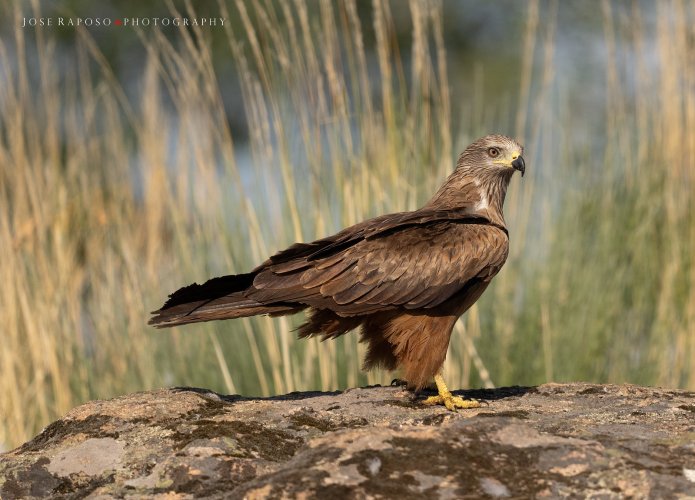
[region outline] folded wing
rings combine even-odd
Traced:
[[[314,253],[302,258],[268,265],[259,270],[245,296],[261,303],[298,302],[306,306],[329,309],[345,316],[358,315],[395,308],[416,309],[436,307],[454,295],[473,279],[489,279],[495,275],[506,259],[508,249],[506,232],[501,228],[486,224],[441,220],[424,224],[416,224],[385,234],[362,238],[337,252],[322,256]]]
[[[386,215],[347,228],[333,236],[312,242],[296,244],[273,256],[249,273],[212,279],[202,285],[194,284],[176,291],[149,322],[157,327],[262,314],[289,314],[308,307],[332,310],[342,316],[353,316],[397,308],[414,309],[435,307],[453,296],[471,279],[488,279],[495,275],[507,257],[507,230],[463,209],[458,210],[424,210]]]

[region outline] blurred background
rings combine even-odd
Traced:
[[[528,385],[552,381],[626,382],[695,389],[695,4],[691,1],[481,1],[329,0],[184,2],[0,0],[0,427],[0,451],[16,446],[80,402],[164,386],[185,385],[247,395],[268,395],[300,390],[329,390],[390,381],[396,374],[359,371],[364,348],[353,333],[333,342],[297,341],[292,330],[303,318],[254,318],[157,331],[145,325],[150,314],[175,288],[213,276],[246,271],[294,241],[308,241],[380,213],[415,209],[428,199],[452,169],[458,153],[475,138],[493,132],[516,136],[526,147],[527,176],[513,178],[505,208],[511,239],[510,259],[481,300],[456,325],[444,374],[452,387]],[[215,26],[162,27],[113,24],[116,20],[154,18],[225,18]],[[30,26],[31,18],[110,18],[112,26]]]

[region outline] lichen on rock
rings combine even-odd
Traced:
[[[179,498],[250,498],[312,496],[394,498],[525,497],[599,496],[603,498],[695,496],[695,393],[622,385],[548,384],[532,388],[517,387],[464,392],[488,403],[480,408],[453,413],[445,409],[421,406],[403,387],[372,387],[332,393],[295,393],[279,397],[255,399],[221,395],[201,389],[179,388],[133,394],[107,401],[93,401],[74,409],[28,443],[0,457],[0,499],[101,496],[108,497],[137,497],[173,493]]]

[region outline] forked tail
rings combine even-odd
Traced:
[[[154,313],[148,324],[160,328],[214,320],[230,319],[265,314],[280,315],[298,311],[303,308],[297,304],[281,303],[266,304],[247,298],[244,293],[252,285],[255,274],[249,274],[232,275],[215,278],[208,281],[201,285],[195,283],[180,289],[173,293],[162,307]]]

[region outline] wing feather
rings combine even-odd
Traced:
[[[269,266],[256,276],[252,288],[245,293],[248,298],[262,302],[290,301],[321,308],[328,308],[344,315],[366,314],[378,310],[402,307],[412,309],[436,307],[454,295],[473,279],[488,279],[496,274],[506,259],[508,248],[507,235],[503,228],[493,225],[444,220],[436,220],[429,223],[404,227],[375,237],[364,237],[333,253],[323,250],[323,257],[315,252],[301,258],[301,263],[280,263]],[[334,239],[342,245],[352,237],[348,236]],[[409,214],[401,214],[399,221],[408,220]],[[376,234],[373,227],[363,233]],[[382,226],[394,221],[381,221]]]

